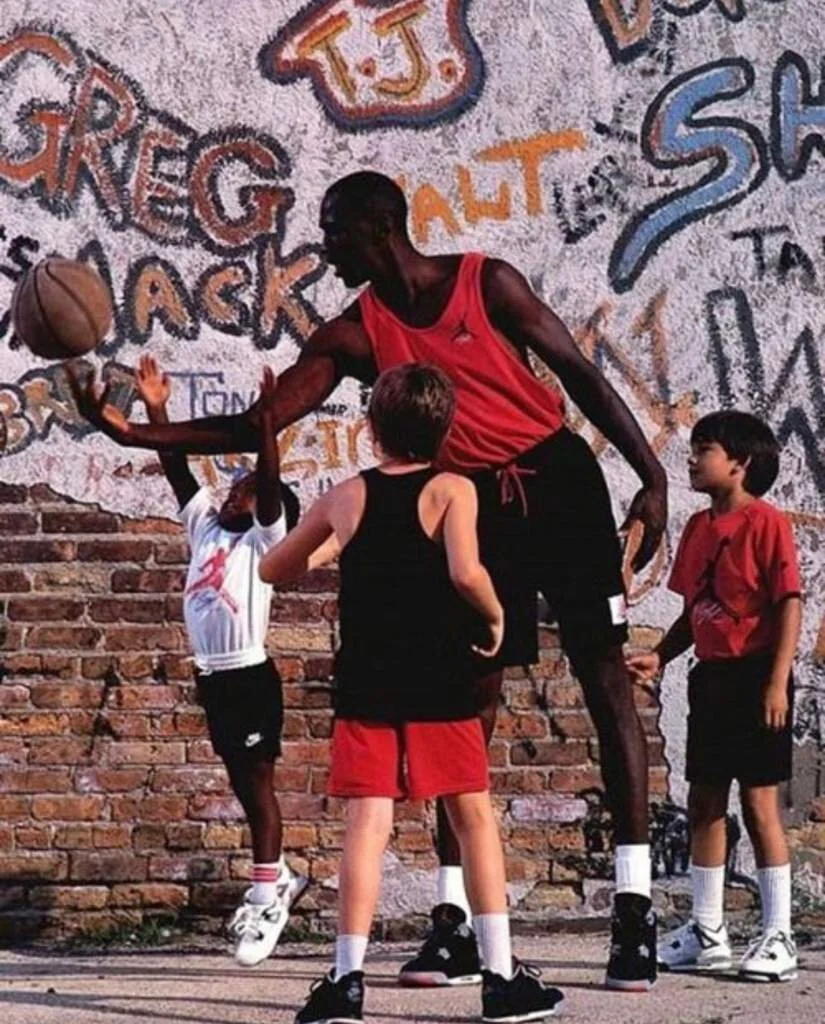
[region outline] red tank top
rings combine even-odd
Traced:
[[[415,361],[438,366],[451,378],[456,390],[457,406],[454,421],[438,459],[441,468],[466,472],[510,462],[557,431],[564,423],[564,404],[561,395],[538,380],[493,328],[484,305],[481,278],[485,255],[471,252],[462,257],[453,291],[438,321],[428,328],[409,327],[380,302],[371,286],[359,296],[362,321],[379,371]]]

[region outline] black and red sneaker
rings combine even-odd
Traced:
[[[616,894],[611,925],[611,946],[605,982],[607,988],[633,992],[648,991],[654,984],[657,977],[657,918],[650,899],[634,892]]]
[[[399,984],[412,987],[456,986],[480,983],[481,971],[476,936],[468,924],[465,912],[457,906],[443,902],[432,910],[432,929],[417,956],[403,965],[399,974]]]
[[[499,1024],[542,1020],[555,1014],[564,997],[561,991],[542,982],[538,970],[513,958],[513,976],[508,979],[487,970],[483,970],[482,1007],[482,1021]]]

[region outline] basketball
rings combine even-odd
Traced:
[[[53,360],[68,359],[89,352],[103,339],[112,321],[113,309],[110,291],[98,273],[86,264],[57,257],[49,257],[35,265],[18,284],[12,300],[12,318],[15,332],[33,353],[43,358]]]

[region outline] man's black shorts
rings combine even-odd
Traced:
[[[584,439],[563,428],[507,466],[479,472],[473,476],[479,496],[479,536],[482,561],[487,566],[505,610],[505,640],[498,661],[504,665],[532,664],[538,660],[537,590],[543,594],[559,626],[563,646],[572,660],[600,654],[628,639],[622,570],[622,555],[606,483],[595,456]]]
[[[242,757],[257,759],[274,759],[281,754],[281,735],[283,724],[283,699],[281,679],[271,658],[255,665],[237,669],[207,673],[196,670],[195,674],[198,700],[205,710],[210,738],[215,753],[225,761]]]
[[[688,698],[689,708],[685,774],[688,781],[695,784],[722,785],[735,779],[747,786],[774,785],[792,778],[792,744],[793,680],[789,684],[790,707],[786,727],[775,731],[764,724],[763,696],[773,663],[773,654],[764,652],[739,658],[700,662],[693,667],[688,678]]]

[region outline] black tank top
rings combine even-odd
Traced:
[[[471,639],[479,634],[480,619],[460,597],[450,581],[445,549],[426,536],[419,521],[418,506],[420,493],[437,472],[430,468],[392,476],[374,468],[361,474],[366,486],[366,501],[362,520],[340,557],[340,587],[339,606],[341,645],[336,657],[336,716],[342,718],[389,722],[455,720],[474,717],[478,709],[471,682],[478,674],[470,647]]]

